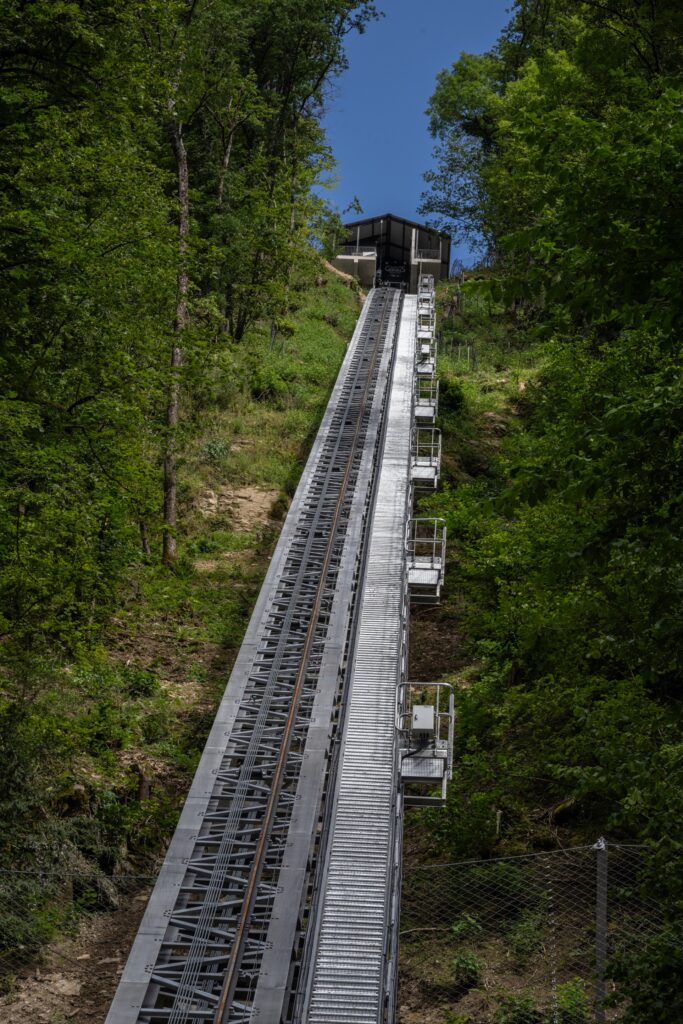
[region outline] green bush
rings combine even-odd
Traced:
[[[219,466],[223,463],[230,453],[230,445],[224,438],[211,438],[204,446],[202,450],[201,457],[203,461],[212,465]]]
[[[543,1016],[537,1009],[534,999],[530,996],[509,995],[501,997],[499,1006],[494,1017],[495,1024],[545,1024]]]
[[[514,956],[519,967],[523,967],[534,954],[542,950],[544,945],[543,930],[545,919],[540,913],[532,912],[525,912],[509,929],[506,936],[509,947]]]
[[[482,982],[484,967],[484,963],[476,954],[470,951],[463,951],[457,953],[451,962],[452,977],[455,990],[459,992],[465,992],[478,986]]]
[[[557,1024],[590,1024],[591,1016],[590,1002],[586,991],[585,984],[582,980],[577,978],[559,985],[557,996],[557,1013],[556,1018]]]
[[[483,926],[476,917],[467,913],[463,913],[455,920],[451,926],[451,933],[454,939],[459,940],[483,932]]]
[[[461,384],[454,375],[446,373],[441,373],[439,381],[439,409],[442,416],[446,414],[459,412],[463,408],[465,400],[464,392]]]

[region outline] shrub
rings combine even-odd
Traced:
[[[508,944],[520,967],[524,965],[533,954],[540,951],[543,947],[543,917],[540,913],[526,912],[509,930],[507,936]]]
[[[483,962],[472,951],[462,951],[457,954],[452,961],[453,982],[458,992],[465,992],[479,985],[482,981],[484,966]]]
[[[458,380],[453,376],[445,374],[441,376],[439,384],[439,405],[441,414],[452,413],[460,411],[464,404],[465,398],[462,387]]]
[[[557,1009],[557,1024],[590,1024],[590,1007],[584,984],[578,977],[558,986]]]
[[[230,446],[228,442],[221,438],[212,438],[203,446],[201,458],[203,462],[218,466],[221,465],[230,453]]]
[[[543,1016],[537,1009],[533,999],[529,996],[505,996],[501,998],[500,1006],[496,1012],[494,1019],[495,1024],[544,1024]]]

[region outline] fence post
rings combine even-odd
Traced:
[[[605,976],[607,952],[608,906],[608,845],[606,840],[601,836],[592,848],[596,853],[596,916],[595,927],[596,971],[595,982],[594,1017],[596,1024],[605,1024]]]

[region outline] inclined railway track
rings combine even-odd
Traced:
[[[254,1019],[280,1021],[288,1002],[282,981],[267,992],[265,1015],[254,1006],[266,959],[273,954],[273,910],[282,894],[283,865],[297,880],[291,898],[305,906],[313,884],[319,822],[324,819],[323,786],[305,789],[320,806],[313,809],[311,837],[298,845],[302,868],[285,863],[292,823],[297,814],[305,758],[317,756],[322,776],[331,750],[306,752],[321,684],[321,669],[329,655],[331,621],[342,622],[347,645],[353,622],[347,561],[352,557],[356,570],[362,561],[360,515],[369,515],[373,456],[381,432],[377,412],[385,397],[400,297],[389,289],[373,293],[305,489],[272,595],[261,621],[248,670],[222,754],[215,762],[212,789],[191,846],[172,906],[165,913],[168,922],[157,944],[154,963],[144,966],[148,984],[133,1017],[113,1008],[109,1021],[137,1020],[142,1024],[201,1022],[243,1024]],[[275,952],[281,961],[288,946],[294,974],[304,926],[300,922],[285,935]],[[333,734],[334,704],[343,699],[345,648],[336,637],[339,665],[332,699],[329,734]]]

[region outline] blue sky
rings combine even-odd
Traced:
[[[377,5],[386,14],[362,35],[348,39],[349,69],[336,82],[324,123],[337,163],[337,187],[325,194],[341,213],[356,195],[366,216],[388,212],[414,219],[425,187],[422,176],[431,164],[432,145],[425,110],[434,88],[437,71],[453,63],[462,51],[479,53],[491,48],[509,17],[510,0],[378,0]],[[467,261],[468,251],[461,249],[454,254]]]

